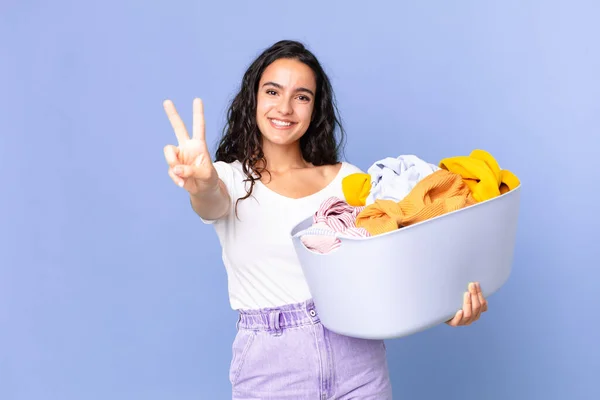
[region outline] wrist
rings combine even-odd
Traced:
[[[195,192],[190,192],[190,196],[193,199],[197,199],[199,200],[209,198],[219,194],[221,187],[221,182],[218,178],[214,184],[209,184],[198,187],[200,188]]]

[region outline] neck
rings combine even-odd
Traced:
[[[275,145],[267,141],[263,141],[262,147],[265,158],[267,161],[267,167],[270,172],[280,172],[298,168],[304,168],[310,164],[304,160],[302,156],[299,142],[294,143],[286,146],[281,146]]]

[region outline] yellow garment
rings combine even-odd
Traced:
[[[458,210],[475,203],[470,191],[460,175],[441,169],[424,178],[414,186],[407,196],[399,202],[391,200],[376,200],[359,213],[356,220],[356,226],[364,228],[372,235],[376,235],[395,230],[401,227],[411,225],[449,212]]]
[[[471,191],[475,200],[479,202],[487,200],[496,197],[517,187],[520,183],[519,179],[511,172],[507,170],[501,170],[497,162],[492,155],[485,151],[476,149],[468,156],[461,156],[446,158],[440,161],[439,167],[462,176],[465,182]]]
[[[364,206],[371,189],[371,178],[369,174],[363,173],[354,173],[343,178],[342,183],[342,188],[345,199],[348,204],[355,207]]]

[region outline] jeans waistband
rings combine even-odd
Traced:
[[[318,324],[320,320],[312,299],[303,302],[276,307],[253,310],[239,310],[239,316],[237,324],[238,329],[244,329],[276,332],[287,328],[313,324]]]

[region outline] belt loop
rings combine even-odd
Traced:
[[[271,329],[273,329],[276,336],[280,336],[282,334],[282,330],[280,324],[281,311],[279,310],[275,310],[270,313],[270,323]]]
[[[239,330],[239,328],[241,320],[241,313],[238,312],[238,316],[236,324],[236,330],[240,331]]]

